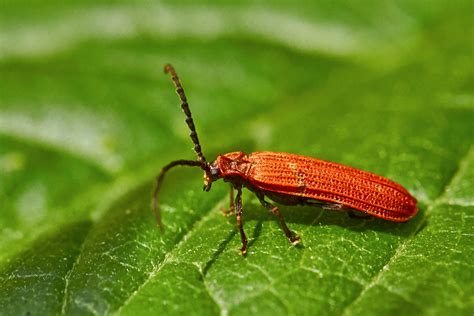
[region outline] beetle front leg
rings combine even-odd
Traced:
[[[266,208],[274,215],[278,218],[281,226],[285,234],[292,244],[295,245],[299,243],[301,238],[297,235],[291,232],[286,223],[283,216],[280,212],[277,206],[275,206],[268,202],[264,200],[264,195],[260,193],[257,193],[257,196],[261,204]]]
[[[248,242],[245,233],[243,229],[242,218],[241,219],[242,213],[242,198],[241,200],[242,191],[240,185],[239,187],[236,187],[237,191],[237,194],[235,200],[235,211],[237,222],[239,228],[242,244],[241,252],[243,256],[244,255],[245,255],[247,251],[247,246]]]
[[[224,216],[229,216],[235,211],[234,194],[234,188],[232,184],[230,184],[229,198],[230,203],[229,204],[229,209],[221,208],[221,212],[222,212]]]

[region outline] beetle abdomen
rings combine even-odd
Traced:
[[[252,168],[247,173],[248,180],[253,185],[261,190],[335,203],[364,212],[377,217],[392,221],[403,222],[408,220],[417,213],[416,200],[407,190],[400,185],[383,177],[367,172],[339,164],[313,158],[286,153],[264,152],[256,152],[247,156]]]

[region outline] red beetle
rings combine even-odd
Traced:
[[[212,163],[207,162],[202,152],[191,114],[183,88],[173,67],[168,64],[164,68],[166,73],[170,73],[181,101],[181,106],[186,116],[186,122],[191,131],[191,137],[198,160],[179,160],[173,161],[166,165],[157,176],[152,205],[158,224],[162,227],[161,217],[158,207],[158,195],[164,176],[169,169],[176,166],[196,166],[204,170],[204,190],[209,191],[213,182],[221,178],[231,184],[230,199],[230,211],[235,211],[242,242],[241,253],[245,254],[247,250],[247,240],[242,223],[242,186],[255,193],[262,205],[273,213],[278,219],[285,234],[293,244],[297,244],[301,239],[289,230],[282,215],[277,207],[266,201],[265,196],[278,203],[285,205],[315,205],[327,209],[346,211],[353,217],[353,210],[361,211],[368,215],[391,221],[400,222],[406,222],[417,213],[417,201],[407,190],[397,183],[377,175],[340,164],[294,154],[273,152],[255,152],[248,155],[242,152],[235,152],[221,155]],[[234,202],[233,189],[238,190]]]

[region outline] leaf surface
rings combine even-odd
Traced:
[[[242,1],[231,4],[156,3],[116,4],[5,1],[0,18],[0,114],[0,314],[224,314],[318,314],[327,315],[472,314],[474,310],[473,254],[474,168],[472,85],[472,48],[466,38],[466,30],[473,31],[468,1],[452,4],[445,1],[384,3],[376,1],[310,4],[303,8],[275,1],[265,5]],[[193,159],[188,133],[171,81],[161,71],[167,61],[175,66],[186,90],[205,155],[210,160],[223,153],[239,150],[248,152],[266,150],[290,152],[334,161],[380,174],[401,183],[419,199],[420,213],[405,225],[376,219],[351,219],[345,214],[307,207],[281,207],[289,227],[302,237],[302,246],[291,247],[274,218],[263,209],[252,193],[244,192],[244,226],[250,242],[248,256],[239,256],[240,240],[234,217],[223,217],[220,210],[228,206],[228,184],[215,183],[210,193],[202,193],[202,171],[178,168],[167,175],[161,195],[165,232],[159,232],[149,208],[153,177],[165,163],[175,159]]]

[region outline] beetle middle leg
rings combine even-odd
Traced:
[[[261,193],[257,193],[257,196],[261,204],[266,208],[274,215],[277,217],[283,230],[285,234],[292,244],[297,245],[300,241],[300,237],[297,235],[291,232],[286,223],[282,214],[280,213],[279,208],[266,201],[265,202],[264,195]]]
[[[241,186],[237,186],[239,187],[236,187],[237,191],[237,194],[235,200],[235,211],[237,222],[239,228],[242,244],[241,252],[243,256],[244,255],[245,255],[247,251],[247,246],[248,242],[244,231],[241,216],[242,218],[242,200],[241,196],[242,194],[242,190]]]
[[[220,209],[224,216],[230,216],[235,211],[234,194],[234,188],[232,184],[230,184],[229,198],[230,203],[229,204],[229,209],[224,209],[226,208],[222,207]]]

